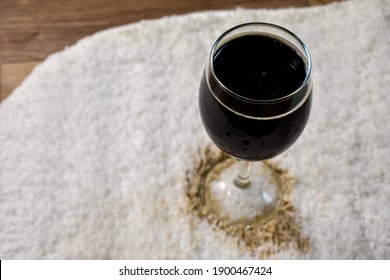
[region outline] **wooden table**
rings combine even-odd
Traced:
[[[158,18],[163,16],[208,10],[226,9],[238,7],[253,8],[273,8],[310,6],[324,4],[337,1],[337,0],[210,0],[120,0],[113,1],[101,0],[53,0],[49,1],[39,0],[0,0],[0,102],[11,94],[13,89],[18,86],[31,71],[35,65],[45,59],[48,55],[74,43],[81,38],[107,28],[126,24],[144,19]]]

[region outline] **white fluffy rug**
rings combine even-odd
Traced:
[[[0,105],[0,259],[170,259],[259,258],[264,248],[273,247],[269,258],[340,259],[390,259],[390,2],[386,0],[363,0],[303,9],[261,10],[238,10],[199,13],[142,22],[107,30],[82,40],[75,45],[51,56],[34,70],[21,86]],[[307,43],[313,58],[314,103],[309,124],[298,142],[289,151],[275,159],[296,178],[297,183],[292,193],[292,201],[300,234],[308,239],[308,248],[300,251],[294,243],[280,248],[271,242],[262,244],[254,251],[247,250],[240,240],[215,227],[188,210],[186,173],[194,167],[196,155],[209,143],[198,116],[197,92],[206,57],[213,42],[224,30],[237,24],[250,21],[264,21],[282,25],[296,33]]]

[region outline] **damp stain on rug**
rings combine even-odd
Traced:
[[[215,172],[214,176],[218,177],[221,172],[235,163],[235,160],[224,153],[209,146],[199,151],[194,162],[197,162],[187,173],[187,187],[188,209],[196,218],[207,221],[213,229],[223,231],[232,238],[236,239],[238,244],[243,244],[245,249],[256,255],[261,259],[266,259],[283,250],[293,247],[304,253],[308,251],[310,247],[309,239],[301,233],[299,223],[299,217],[298,208],[293,204],[292,197],[296,183],[295,177],[278,163],[274,161],[264,161],[264,167],[272,174],[272,178],[275,184],[281,193],[280,202],[277,209],[272,216],[267,218],[267,220],[260,216],[244,217],[238,220],[234,220],[230,217],[219,203],[213,198],[209,180],[206,179],[210,171]]]

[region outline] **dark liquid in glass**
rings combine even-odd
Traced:
[[[271,101],[288,95],[297,90],[304,81],[306,76],[306,67],[304,62],[294,49],[276,38],[258,35],[245,35],[233,39],[221,46],[215,53],[213,59],[214,73],[221,83],[240,97],[260,101]],[[210,79],[204,75],[201,82],[199,97],[200,112],[203,123],[208,134],[214,143],[222,150],[230,155],[240,159],[253,161],[271,158],[283,152],[295,142],[303,131],[309,116],[311,105],[311,94],[303,100],[303,104],[291,113],[280,116],[288,112],[282,103],[280,107],[273,105],[275,112],[275,118],[269,117],[262,119],[248,118],[243,110],[238,113],[225,107],[232,108],[230,102],[234,102],[234,98],[226,100],[223,106],[215,97],[211,91],[206,79]]]

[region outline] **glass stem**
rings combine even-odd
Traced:
[[[238,173],[234,181],[234,185],[239,188],[242,189],[247,189],[250,187],[251,183],[250,175],[251,171],[251,163],[247,161],[238,160],[237,164],[238,166]]]

